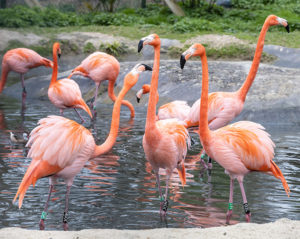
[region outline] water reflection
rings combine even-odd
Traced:
[[[167,221],[161,221],[159,214],[159,202],[157,188],[150,164],[145,159],[142,143],[146,114],[144,107],[136,107],[136,116],[134,120],[129,121],[129,112],[122,108],[119,135],[117,142],[110,153],[89,161],[74,181],[70,196],[70,229],[75,230],[91,228],[147,229],[161,227],[208,227],[224,225],[228,203],[229,191],[229,178],[218,164],[213,161],[213,169],[210,177],[199,162],[200,143],[198,134],[191,133],[195,143],[189,151],[186,160],[187,185],[182,188],[177,172],[172,175],[169,194],[170,198]],[[23,115],[20,111],[20,102],[0,96],[0,212],[2,216],[0,222],[1,227],[12,226],[19,226],[32,229],[38,229],[39,218],[48,193],[48,179],[40,179],[35,188],[30,187],[25,197],[22,209],[18,210],[17,205],[12,205],[12,201],[21,180],[31,159],[26,158],[26,149],[23,144],[10,145],[9,130],[19,135],[24,131],[30,132],[35,126],[39,119],[48,115],[57,113],[56,109],[46,102],[27,102],[26,109]],[[285,176],[291,190],[290,199],[286,196],[279,179],[260,173],[252,173],[246,176],[244,182],[253,222],[260,223],[273,221],[282,217],[300,220],[300,207],[299,203],[300,189],[300,162],[300,130],[293,127],[281,129],[277,127],[266,130],[271,133],[276,146],[276,156],[274,160]],[[47,218],[47,229],[56,229],[61,230],[61,215],[64,208],[65,184],[58,184],[55,189],[49,208],[49,214]],[[97,120],[90,129],[97,138],[97,143],[101,144],[109,133],[112,109],[112,105],[101,105]],[[235,186],[233,217],[231,223],[244,222],[242,200],[237,182]],[[71,112],[66,112],[64,116],[76,120],[76,115]],[[90,121],[86,115],[86,127]],[[164,171],[161,178],[164,179]]]

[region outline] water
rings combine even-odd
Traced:
[[[225,225],[225,221],[229,194],[229,178],[218,164],[214,162],[211,176],[202,168],[198,160],[200,148],[198,137],[195,133],[191,134],[196,142],[188,153],[186,161],[187,177],[187,185],[182,189],[177,173],[173,174],[169,197],[169,208],[166,220],[161,220],[159,214],[159,200],[154,176],[149,165],[145,159],[142,144],[146,113],[145,107],[136,107],[136,117],[133,121],[129,121],[129,112],[127,108],[122,108],[121,115],[120,131],[117,142],[110,153],[88,162],[75,179],[71,189],[69,211],[69,230],[77,230],[93,228],[144,229],[167,227],[171,228],[208,227]],[[23,207],[19,210],[16,203],[12,204],[14,196],[31,159],[26,158],[27,150],[23,144],[11,145],[9,139],[9,129],[19,135],[23,131],[30,132],[36,125],[38,120],[51,114],[58,114],[58,110],[47,101],[29,101],[23,115],[20,111],[21,105],[19,101],[7,98],[2,95],[0,99],[0,210],[0,227],[11,227],[15,226],[32,229],[38,229],[38,224],[47,196],[49,183],[47,178],[39,179],[35,188],[30,187],[23,202]],[[300,220],[299,187],[300,179],[300,130],[293,126],[283,128],[265,125],[276,145],[276,156],[274,160],[283,172],[291,190],[291,197],[287,197],[280,181],[274,177],[260,173],[251,173],[245,177],[244,184],[252,216],[252,222],[259,223],[271,222],[283,217]],[[49,213],[45,224],[47,230],[52,229],[62,230],[62,217],[65,199],[65,186],[62,182],[56,186],[50,202]],[[95,133],[98,144],[102,144],[109,131],[112,105],[101,105],[97,118]],[[242,206],[242,199],[237,181],[235,188],[232,224],[245,221]],[[65,110],[65,117],[78,120],[74,110]],[[85,112],[81,111],[87,121],[84,125],[89,127],[89,119]]]

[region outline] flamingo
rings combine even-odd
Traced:
[[[256,49],[253,61],[248,75],[245,81],[241,87],[237,91],[233,92],[214,92],[209,94],[208,99],[208,119],[209,129],[214,130],[220,128],[226,125],[232,121],[236,117],[240,114],[243,109],[244,103],[248,92],[255,78],[258,68],[260,61],[261,56],[263,49],[266,33],[269,27],[275,25],[280,25],[284,26],[289,33],[289,26],[286,20],[282,18],[278,17],[274,15],[269,15],[266,19],[263,26],[258,40]],[[200,113],[199,114],[201,100],[199,98],[192,106],[190,111],[185,121],[187,127],[198,126]],[[181,68],[183,69],[186,61],[190,58],[191,54],[189,49],[181,55]],[[212,166],[210,157],[209,159],[208,166],[210,169]],[[201,156],[201,161],[203,162]]]
[[[88,160],[99,156],[108,152],[115,144],[118,133],[120,114],[121,102],[128,91],[137,83],[140,73],[146,70],[152,70],[149,66],[142,64],[138,64],[124,77],[124,85],[115,102],[112,114],[112,118],[110,132],[104,143],[99,146],[95,144],[93,136],[89,130],[76,122],[65,118],[61,116],[49,116],[40,120],[38,126],[32,130],[29,140],[26,146],[31,146],[28,156],[33,158],[26,172],[15,196],[14,201],[19,197],[19,208],[21,208],[26,191],[31,184],[34,186],[37,180],[44,177],[50,177],[49,194],[39,224],[41,231],[45,228],[44,222],[46,218],[49,200],[57,178],[63,178],[67,184],[65,209],[63,215],[63,226],[64,230],[68,230],[67,218],[70,189],[74,179]]]
[[[276,25],[280,25],[284,26],[289,33],[289,26],[286,20],[282,18],[278,17],[274,15],[269,15],[266,19],[261,30],[252,64],[248,75],[245,81],[241,87],[237,91],[233,92],[214,92],[209,94],[208,103],[208,115],[209,129],[214,130],[220,128],[226,125],[231,122],[234,118],[240,114],[243,108],[246,97],[249,90],[254,80],[259,66],[260,60],[263,50],[264,42],[266,33],[270,26]],[[189,114],[185,121],[188,127],[197,126],[199,122],[200,99],[198,99],[193,105]],[[181,59],[181,68],[183,69],[186,61],[190,58],[191,54],[190,55],[189,49],[182,54]]]
[[[24,105],[24,103],[27,93],[25,88],[24,75],[26,73],[31,69],[37,67],[42,66],[49,67],[53,68],[53,62],[41,56],[33,50],[25,48],[15,48],[17,49],[12,49],[6,52],[4,56],[3,55],[2,66],[2,71],[0,85],[0,93],[3,91],[7,78],[9,72],[12,71],[19,73],[20,73],[21,81],[23,90],[22,95],[22,101]]]
[[[176,118],[182,121],[185,120],[191,108],[187,103],[186,101],[176,100],[174,101],[173,101],[163,105],[158,109],[157,120]],[[138,91],[136,95],[137,99],[138,104],[143,94],[146,94],[150,92],[150,85],[146,84],[142,85],[142,89]],[[158,103],[159,96],[157,93],[157,101]]]
[[[80,75],[91,78],[95,82],[96,86],[94,99],[91,103],[91,107],[93,111],[94,117],[96,113],[95,105],[94,105],[97,98],[100,85],[102,81],[108,80],[108,94],[112,101],[116,101],[116,97],[114,93],[114,85],[116,81],[119,74],[120,68],[119,62],[114,56],[101,52],[94,52],[81,62],[81,64],[72,70],[72,73],[67,77],[69,78],[73,75]],[[126,100],[122,100],[122,104],[128,107],[131,112],[131,118],[133,118],[135,114],[134,108],[130,102]]]
[[[143,146],[147,161],[149,161],[155,174],[160,198],[160,215],[165,217],[168,207],[168,202],[167,197],[169,180],[174,169],[177,168],[182,185],[184,186],[186,182],[184,160],[187,153],[187,144],[190,145],[190,138],[187,130],[184,126],[183,123],[176,119],[169,119],[156,121],[156,110],[157,92],[159,71],[160,49],[161,44],[159,36],[156,34],[152,34],[141,39],[138,45],[138,53],[146,45],[150,45],[154,47],[154,57],[153,70],[151,82],[151,89],[148,104],[147,115],[145,129],[145,133],[143,137]],[[166,184],[165,195],[163,196],[160,185],[159,169],[162,168],[166,170]]]
[[[289,196],[290,191],[287,183],[281,171],[272,159],[274,158],[274,148],[275,146],[269,135],[260,124],[249,121],[240,121],[226,126],[213,131],[209,129],[208,111],[209,109],[208,82],[208,68],[205,48],[200,44],[194,44],[189,49],[189,56],[200,56],[202,63],[202,90],[201,97],[199,129],[200,140],[206,153],[225,169],[225,173],[229,174],[230,180],[230,192],[228,209],[226,218],[226,222],[229,223],[232,214],[233,204],[233,192],[234,178],[238,181],[242,195],[246,221],[249,222],[251,216],[243,184],[244,176],[249,173],[255,171],[272,175],[281,180],[282,183],[287,195]]]
[[[92,118],[91,112],[89,108],[83,99],[81,93],[79,86],[75,81],[67,78],[57,81],[58,68],[57,59],[57,53],[60,58],[61,51],[60,46],[61,45],[57,42],[53,44],[53,57],[54,65],[53,70],[52,77],[48,91],[48,96],[53,105],[60,109],[61,115],[63,115],[63,110],[67,108],[73,108],[80,118],[83,124],[84,120],[80,114],[75,108],[80,108],[86,111],[90,116]]]

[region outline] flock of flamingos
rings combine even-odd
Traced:
[[[104,143],[97,145],[91,132],[79,123],[61,116],[52,115],[39,120],[37,127],[32,130],[26,146],[30,148],[27,156],[32,159],[15,196],[14,201],[19,197],[19,207],[20,209],[26,192],[30,184],[34,185],[39,178],[50,177],[49,195],[40,219],[39,226],[42,231],[45,227],[44,223],[47,215],[48,205],[57,177],[65,180],[67,186],[65,207],[63,215],[63,229],[68,230],[67,214],[70,189],[74,179],[88,160],[97,157],[110,151],[115,143],[118,133],[121,104],[125,105],[131,110],[131,117],[134,117],[134,109],[130,102],[123,100],[127,92],[137,83],[140,73],[147,70],[152,70],[151,85],[144,85],[137,95],[139,99],[142,94],[150,93],[149,98],[143,145],[146,158],[150,163],[156,176],[160,200],[160,215],[165,217],[168,207],[168,186],[173,170],[177,169],[182,185],[186,183],[184,160],[190,143],[188,128],[194,126],[198,126],[200,141],[206,154],[222,166],[230,178],[230,186],[229,201],[226,222],[229,224],[233,208],[233,192],[234,178],[238,181],[242,195],[246,221],[249,222],[251,216],[243,184],[243,177],[251,171],[257,171],[272,175],[280,180],[288,196],[290,192],[288,185],[281,171],[274,161],[274,144],[262,125],[248,121],[241,121],[228,125],[242,111],[245,99],[257,72],[263,48],[265,36],[269,27],[275,25],[283,25],[289,32],[289,27],[286,20],[271,14],[266,19],[261,31],[252,65],[249,74],[240,89],[234,92],[220,92],[208,93],[208,65],[204,46],[198,43],[194,44],[181,55],[180,64],[182,70],[187,60],[194,56],[200,56],[202,65],[202,87],[201,100],[196,101],[192,107],[181,101],[175,101],[161,107],[156,116],[156,105],[158,101],[158,87],[160,56],[160,38],[156,33],[140,39],[138,46],[139,53],[146,44],[154,47],[154,56],[153,69],[145,64],[138,64],[125,76],[123,87],[116,98],[114,91],[114,85],[120,70],[119,63],[114,57],[102,52],[96,52],[87,57],[81,64],[74,69],[69,77],[65,79],[57,80],[58,65],[57,60],[61,53],[59,42],[53,44],[53,62],[41,56],[30,49],[20,48],[10,50],[4,55],[2,65],[2,74],[0,84],[0,94],[4,88],[8,73],[12,71],[20,73],[23,88],[22,101],[25,101],[26,95],[24,80],[24,75],[29,69],[40,66],[53,67],[53,73],[48,92],[49,99],[62,113],[65,108],[74,108],[83,122],[84,121],[76,109],[80,108],[86,111],[91,118],[96,117],[96,110],[94,104],[97,97],[100,84],[103,80],[108,80],[108,94],[115,103],[113,108],[110,132]],[[96,83],[95,98],[90,109],[82,98],[80,89],[77,83],[69,78],[77,74],[91,78]],[[166,185],[164,194],[161,190],[159,168],[166,169]],[[201,162],[208,167],[212,166],[205,164],[201,156]]]

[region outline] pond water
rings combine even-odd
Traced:
[[[189,151],[186,159],[187,185],[182,189],[177,173],[173,174],[169,197],[169,209],[165,220],[161,220],[159,213],[159,201],[155,178],[148,163],[146,162],[142,144],[146,114],[146,108],[139,106],[136,110],[136,118],[129,122],[129,112],[127,108],[122,108],[119,134],[117,142],[110,153],[88,162],[75,179],[71,189],[69,211],[69,230],[77,230],[93,228],[144,229],[167,227],[171,228],[208,227],[225,225],[226,212],[228,204],[229,190],[229,178],[218,164],[214,162],[211,176],[204,170],[199,162],[199,156],[200,146],[197,134],[191,133],[195,143]],[[14,196],[31,159],[25,157],[28,150],[21,144],[11,145],[9,138],[9,130],[19,134],[23,131],[30,132],[36,125],[39,119],[52,114],[59,114],[58,110],[47,101],[27,101],[25,112],[21,113],[21,105],[19,101],[0,95],[0,212],[1,216],[0,227],[20,227],[32,229],[39,229],[38,224],[48,193],[48,178],[39,179],[34,189],[30,187],[23,202],[23,207],[19,210],[16,203],[12,204]],[[271,222],[283,217],[300,220],[300,169],[300,129],[293,126],[283,128],[265,125],[276,145],[276,155],[274,160],[283,172],[291,190],[291,196],[287,197],[280,181],[274,177],[260,173],[251,173],[245,177],[244,184],[252,216],[252,222],[259,223]],[[45,224],[47,230],[62,230],[62,217],[65,199],[65,186],[62,182],[56,186],[50,202],[49,213]],[[103,143],[109,131],[112,105],[100,105],[94,131],[98,144]],[[238,184],[235,181],[234,207],[231,223],[245,222],[242,204],[242,199]],[[73,110],[66,110],[64,116],[78,121],[77,116]],[[89,127],[89,118],[83,111],[86,120],[85,127]]]

